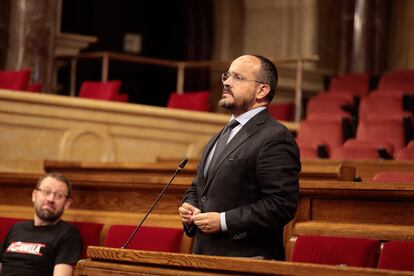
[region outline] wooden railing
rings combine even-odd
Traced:
[[[129,54],[117,53],[105,51],[99,52],[85,52],[78,55],[69,55],[57,57],[59,59],[70,59],[70,95],[75,96],[77,64],[78,60],[83,59],[100,59],[102,63],[101,68],[101,81],[108,81],[111,60],[129,63],[153,65],[177,69],[176,91],[179,93],[183,93],[185,80],[185,70],[191,68],[209,68],[227,66],[231,63],[231,60],[217,61],[218,60],[200,61],[176,61],[138,56]],[[276,63],[277,65],[290,64],[296,65],[295,98],[295,121],[298,122],[301,117],[302,104],[303,64],[310,62],[315,62],[319,60],[319,56],[315,55],[310,55],[312,56],[289,58],[271,58],[272,62]]]

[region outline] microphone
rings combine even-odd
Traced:
[[[175,172],[169,181],[165,186],[156,199],[151,207],[147,212],[143,219],[141,220],[140,224],[136,227],[134,231],[125,244],[120,248],[125,249],[138,231],[146,219],[158,202],[163,194],[164,194],[168,187],[174,179],[179,172],[184,168],[188,161],[188,159],[186,158],[180,162]]]

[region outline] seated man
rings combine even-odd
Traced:
[[[32,193],[32,199],[35,211],[34,220],[19,222],[12,226],[5,239],[0,253],[1,267],[1,275],[60,275],[69,276],[73,274],[73,265],[77,262],[81,255],[82,249],[82,242],[80,234],[77,228],[71,224],[61,220],[64,210],[70,207],[71,184],[65,177],[57,173],[50,173],[41,177]]]

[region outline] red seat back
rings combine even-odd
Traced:
[[[81,235],[83,243],[83,248],[81,258],[86,258],[87,248],[89,246],[96,246],[100,245],[100,237],[103,226],[104,225],[100,223],[84,222],[70,222],[77,227]]]
[[[403,148],[399,150],[396,157],[396,160],[414,160],[414,148]]]
[[[183,94],[179,94],[176,92],[171,93],[168,100],[167,107],[172,108],[183,109],[197,111],[210,111],[210,91],[200,91],[198,92],[188,92]]]
[[[153,251],[172,252],[179,253],[181,248],[181,243],[183,236],[183,230],[179,228],[174,228],[154,227],[142,226],[131,241],[127,247],[129,249],[133,249]],[[123,246],[134,231],[136,227],[132,225],[111,225],[106,235],[104,246],[121,248]]]
[[[121,81],[117,80],[105,82],[88,81],[84,81],[81,86],[80,92],[79,93],[79,97],[86,98],[94,99],[107,100],[115,101],[119,92],[121,84]]]
[[[398,152],[401,148],[405,146],[405,137],[404,128],[402,120],[396,120],[392,119],[382,120],[373,119],[371,120],[364,120],[360,122],[357,131],[356,139],[361,140],[368,140],[380,142],[387,142],[391,143],[394,147],[395,152]]]
[[[0,71],[0,89],[6,89],[24,91],[26,90],[29,83],[31,73],[31,69],[22,69],[24,70],[12,71]]]
[[[376,240],[357,238],[338,237],[316,236],[299,236],[296,241],[292,256],[291,261],[296,262],[301,262],[334,265],[342,265],[362,267],[376,267],[380,246],[380,242]]]
[[[41,83],[30,83],[29,85],[28,83],[28,87],[27,85],[26,91],[33,92],[41,92],[43,88],[43,84]]]
[[[370,77],[370,73],[363,73],[361,74],[346,74],[336,77],[331,80],[329,90],[344,91],[350,91],[353,95],[358,96],[363,96],[369,93]]]
[[[291,121],[293,117],[294,104],[292,103],[274,103],[276,104],[271,104],[267,106],[270,116],[273,118],[277,120],[287,121]]]
[[[331,159],[336,160],[372,160],[381,159],[377,150],[372,148],[350,148],[340,147],[336,149],[335,149],[331,157]]]
[[[397,70],[389,72],[381,77],[378,86],[378,90],[400,90],[408,92],[413,92],[414,90],[414,70]]]
[[[6,236],[9,230],[16,222],[22,221],[25,219],[18,218],[0,217],[0,244],[3,243],[4,239]]]
[[[300,124],[298,133],[297,140],[300,146],[306,147],[310,145],[316,148],[318,144],[323,144],[327,145],[328,154],[332,152],[335,148],[343,144],[344,140],[344,136],[341,122],[319,122],[301,121]]]
[[[414,241],[400,241],[394,240],[396,241],[390,241],[385,243],[381,253],[380,258],[378,264],[378,268],[386,269],[414,271]]]

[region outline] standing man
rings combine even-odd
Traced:
[[[2,265],[0,274],[5,276],[12,275],[50,275],[69,276],[73,275],[73,267],[81,256],[82,248],[82,242],[80,234],[76,227],[68,223],[61,220],[64,210],[69,208],[71,201],[70,197],[72,191],[70,182],[63,176],[57,173],[50,173],[41,177],[32,193],[32,199],[35,211],[34,220],[19,222],[12,226],[4,241],[3,247],[0,253],[1,265]]]
[[[269,116],[266,106],[272,101],[277,85],[277,70],[274,64],[266,58],[258,55],[244,55],[233,61],[228,72],[222,74],[223,92],[219,106],[231,112],[231,121],[224,129],[209,141],[202,154],[197,173],[190,188],[186,191],[179,212],[187,235],[191,237],[195,235],[194,254],[249,257],[283,260],[285,256],[283,241],[284,226],[293,218],[297,208],[299,175],[301,167],[298,147],[289,130]]]

